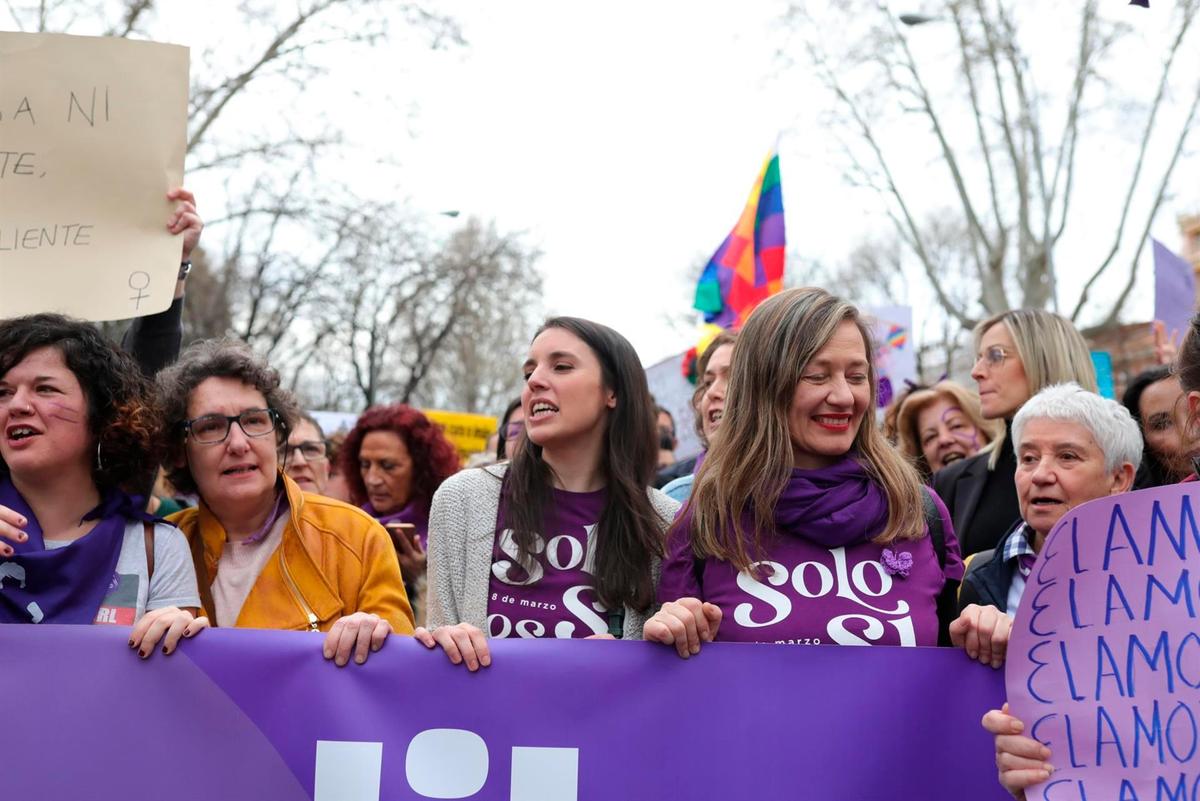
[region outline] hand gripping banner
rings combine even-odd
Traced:
[[[380,799],[471,798],[501,801],[807,799],[952,801],[1008,798],[997,784],[992,739],[980,727],[981,715],[1002,702],[1003,676],[950,649],[711,645],[686,662],[669,649],[644,643],[592,641],[493,641],[493,665],[473,675],[406,637],[393,637],[364,665],[339,669],[322,658],[319,637],[302,633],[242,630],[208,630],[173,654],[142,661],[124,644],[128,631],[107,626],[0,626],[0,673],[4,713],[3,798],[44,800],[105,799],[376,801]]]

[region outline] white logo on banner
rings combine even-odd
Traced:
[[[405,758],[405,774],[409,785],[421,798],[458,799],[471,797],[484,788],[490,770],[490,754],[486,743],[477,733],[462,729],[439,728],[421,731],[410,741]],[[379,742],[321,741],[316,744],[314,801],[380,801],[383,744]],[[511,777],[509,801],[577,801],[579,748],[513,747],[511,751]]]

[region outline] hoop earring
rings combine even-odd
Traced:
[[[98,439],[96,449],[96,469],[99,471],[103,471],[104,467],[101,455],[101,444]]]

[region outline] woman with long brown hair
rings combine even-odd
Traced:
[[[428,630],[419,628],[415,636],[428,646],[441,645],[454,663],[465,661],[470,670],[489,663],[487,637],[641,637],[643,623],[654,601],[655,580],[665,531],[678,505],[650,487],[656,468],[655,416],[644,373],[635,350],[623,336],[606,326],[577,318],[559,317],[548,320],[534,337],[524,367],[523,411],[526,429],[523,442],[509,463],[463,471],[445,481],[434,497],[429,526]]]
[[[736,345],[722,426],[695,481],[691,499],[672,529],[658,595],[664,606],[645,626],[645,639],[674,645],[682,657],[697,652],[702,641],[721,640],[807,644],[933,645],[948,641],[947,627],[954,611],[953,594],[963,571],[948,514],[911,466],[884,438],[875,421],[876,389],[870,331],[853,306],[819,288],[782,291],[759,306],[744,325]]]

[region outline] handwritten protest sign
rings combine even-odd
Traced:
[[[187,121],[188,51],[182,47],[116,39],[43,34],[0,33],[0,317],[51,310],[95,320],[128,318],[161,311],[171,304],[182,245],[165,230],[172,209],[165,192],[182,183]]]
[[[1200,787],[1200,632],[1196,620],[1200,590],[1200,484],[1185,484],[1127,494],[1088,503],[1067,514],[1049,535],[1025,587],[1008,650],[1007,691],[1014,713],[1026,723],[1028,733],[1050,747],[1055,771],[1049,781],[1026,792],[1029,801],[1159,801],[1196,798]]]

